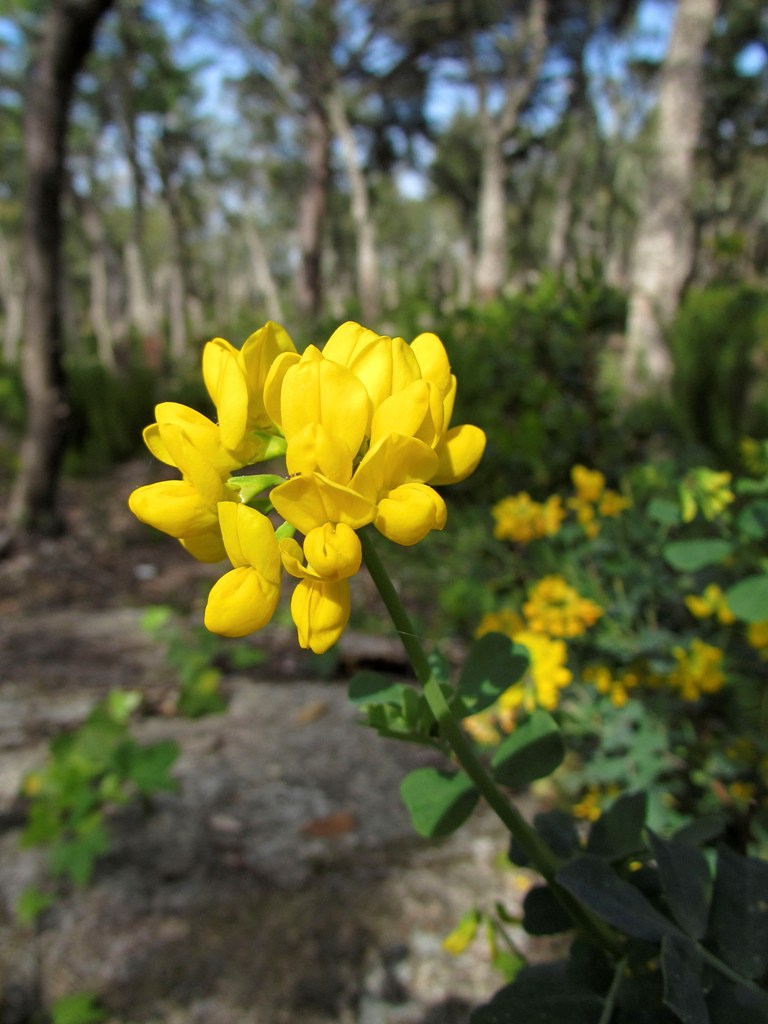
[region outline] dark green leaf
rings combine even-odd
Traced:
[[[468,776],[463,772],[450,774],[428,767],[415,770],[404,778],[400,787],[401,796],[410,814],[412,823],[416,831],[424,837],[435,837],[448,835],[461,825],[473,811],[479,799],[478,793]]]
[[[642,836],[647,810],[647,794],[638,792],[623,795],[617,798],[608,810],[603,813],[592,826],[587,843],[586,852],[610,859],[621,859],[643,849],[644,843]]]
[[[519,680],[528,667],[529,659],[527,652],[515,646],[508,636],[500,633],[489,633],[474,642],[461,671],[458,684],[458,694],[462,698],[467,714],[473,714],[493,704],[503,692]]]
[[[758,540],[768,536],[768,499],[759,499],[745,506],[741,511],[737,519],[737,526],[741,533],[751,539]]]
[[[545,711],[537,710],[524,722],[505,738],[494,754],[492,761],[493,774],[496,781],[509,787],[522,787],[537,779],[548,775],[556,769],[563,760],[565,750],[561,733],[553,718]]]
[[[531,888],[526,895],[523,904],[523,926],[530,935],[552,935],[573,929],[573,921],[569,915],[554,896],[549,886],[542,885]]]
[[[697,539],[674,541],[665,545],[663,549],[664,557],[673,568],[679,571],[696,571],[707,566],[720,563],[732,553],[733,545],[727,540],[716,538],[703,538]]]
[[[712,885],[709,868],[706,859],[701,852],[694,847],[678,841],[663,839],[647,829],[658,870],[663,891],[673,916],[682,929],[695,939],[703,939],[707,926]]]
[[[682,936],[668,934],[663,937],[661,962],[664,981],[664,1002],[683,1024],[710,1024],[709,1014],[702,989],[702,959],[694,943]]]
[[[56,1000],[51,1009],[52,1024],[98,1024],[106,1019],[108,1014],[98,1006],[93,995],[89,993],[77,993]]]
[[[372,671],[362,671],[355,674],[350,680],[348,691],[349,700],[357,706],[364,708],[372,705],[389,704],[399,707],[402,703],[404,691],[414,689],[402,683],[393,683],[387,677]]]
[[[470,1024],[597,1024],[602,1013],[603,1001],[600,996],[580,985],[569,977],[564,963],[523,967],[512,984],[501,989],[487,1005],[477,1008],[470,1016]]]
[[[711,1024],[768,1024],[768,994],[763,990],[748,989],[745,985],[733,983],[716,973],[712,973],[707,1000],[709,1008]]]
[[[716,941],[723,959],[737,972],[747,978],[759,978],[768,967],[768,862],[740,855],[724,846],[719,848],[710,922],[710,934]]]
[[[27,924],[34,922],[38,915],[54,903],[54,895],[42,891],[33,885],[29,885],[24,889],[16,905],[16,912],[21,922]]]
[[[557,874],[557,881],[597,915],[626,935],[654,942],[675,928],[672,923],[655,909],[649,901],[633,886],[619,877],[605,860],[591,855],[584,855],[565,865]]]
[[[60,839],[52,844],[49,855],[51,871],[53,875],[68,875],[77,885],[85,885],[90,878],[96,858],[107,851],[109,844],[107,834],[100,820],[95,817],[87,822],[76,838],[69,840]]]
[[[564,811],[556,809],[544,812],[535,815],[533,821],[535,829],[557,856],[563,859],[567,859],[580,848],[580,839],[573,816]]]
[[[725,594],[726,602],[736,618],[749,622],[762,621],[768,619],[768,574],[764,573],[750,576],[738,582],[728,589]]]

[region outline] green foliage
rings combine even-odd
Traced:
[[[55,1000],[51,1010],[51,1018],[52,1024],[98,1024],[107,1019],[108,1015],[99,1005],[94,996],[88,993],[78,993]]]
[[[245,643],[229,641],[209,632],[202,627],[194,628],[179,625],[169,606],[153,606],[145,609],[142,621],[143,628],[165,646],[166,660],[173,669],[179,683],[179,690],[176,706],[181,714],[192,719],[209,714],[222,712],[226,707],[226,701],[221,691],[222,665],[241,671],[263,663],[265,657],[262,651]]]
[[[614,399],[603,384],[607,338],[622,327],[625,311],[624,298],[594,276],[570,285],[559,277],[545,275],[536,287],[504,301],[458,313],[440,332],[460,384],[454,421],[475,423],[486,430],[490,447],[472,481],[472,489],[496,499],[516,487],[549,488],[563,483],[573,462],[618,456],[613,413]]]
[[[685,436],[696,441],[718,456],[733,458],[744,434],[764,433],[768,427],[768,392],[757,369],[768,345],[768,292],[746,285],[729,286],[714,286],[689,292],[683,301],[670,332],[670,346],[674,362],[673,392],[678,419]]]
[[[178,754],[177,745],[169,740],[141,746],[130,734],[130,719],[142,700],[137,692],[114,690],[95,707],[83,724],[71,732],[57,736],[51,741],[49,759],[44,767],[26,777],[22,790],[28,800],[27,823],[22,836],[22,845],[48,847],[50,871],[55,876],[64,876],[80,886],[88,882],[98,857],[108,849],[109,843],[106,821],[108,810],[138,797],[147,798],[156,792],[173,789],[175,785],[170,772]],[[27,920],[45,908],[50,900],[47,894],[29,888],[22,897],[19,912]]]

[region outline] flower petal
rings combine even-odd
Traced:
[[[250,429],[268,427],[271,421],[264,404],[264,386],[271,367],[280,355],[285,353],[296,354],[295,345],[286,330],[280,325],[272,321],[268,321],[264,326],[249,336],[241,350],[241,357],[245,372],[249,395],[248,421]]]
[[[249,395],[244,366],[237,350],[228,342],[223,339],[216,338],[206,344],[203,351],[203,373],[206,386],[216,406],[222,444],[228,449],[234,450],[241,444],[248,428],[248,417]]]
[[[216,527],[205,533],[189,537],[180,537],[179,541],[186,551],[199,561],[207,563],[214,563],[224,560],[227,556],[218,523]]]
[[[469,476],[476,468],[484,452],[486,441],[485,432],[473,425],[462,425],[449,430],[438,445],[436,451],[439,458],[439,463],[433,476],[428,481],[434,485],[457,483]]]
[[[313,529],[326,523],[343,523],[355,530],[372,521],[376,513],[375,504],[354,490],[336,483],[316,473],[291,478],[271,491],[270,497],[273,505],[280,516],[305,535]]]
[[[443,431],[443,400],[437,386],[427,381],[417,380],[384,400],[374,414],[371,427],[371,443],[374,444],[386,434],[393,433],[416,437],[431,447],[435,446]]]
[[[300,473],[311,473],[317,470],[321,474],[341,484],[348,483],[352,475],[352,454],[344,440],[334,436],[320,423],[310,423],[289,441],[286,456],[286,464],[289,474]]]
[[[212,632],[225,636],[240,637],[259,630],[271,620],[279,599],[279,584],[267,579],[256,570],[247,566],[239,566],[229,571],[216,582],[210,592],[204,615],[205,626]]]
[[[133,491],[129,498],[129,506],[134,515],[143,522],[176,538],[187,538],[210,531],[217,523],[217,518],[214,508],[203,503],[195,487],[186,480],[170,480],[143,486]]]
[[[281,406],[283,382],[287,372],[300,362],[300,357],[297,353],[285,352],[278,356],[272,364],[265,381],[263,392],[263,398],[266,415],[278,428],[282,430],[282,411]]]
[[[430,447],[418,439],[393,433],[386,435],[373,445],[361,462],[349,485],[373,503],[389,491],[400,484],[412,482],[424,482],[432,477],[438,465],[438,457]]]
[[[303,579],[295,587],[291,602],[291,614],[297,628],[299,642],[302,648],[308,648],[317,654],[324,653],[338,640],[349,619],[351,603],[349,585],[346,580],[332,582]]]
[[[376,528],[389,539],[401,545],[409,546],[418,543],[432,529],[442,530],[447,520],[447,511],[444,501],[438,493],[426,485],[417,483],[410,483],[397,487],[379,502],[378,513],[375,523]]]
[[[412,342],[410,347],[419,364],[422,378],[435,384],[444,398],[449,393],[451,385],[451,371],[448,357],[442,342],[438,336],[431,332],[426,332],[417,336]]]
[[[306,535],[304,543],[304,554],[310,567],[325,579],[342,579],[353,575],[359,570],[362,559],[362,551],[359,539],[355,531],[344,523],[328,523],[314,529]]]
[[[235,567],[250,566],[268,581],[278,585],[280,578],[281,562],[277,539],[272,524],[269,519],[257,510],[245,505],[228,502],[223,502],[218,505],[219,520],[224,544],[230,560]]]
[[[420,378],[421,374],[417,359],[403,339],[383,336],[361,348],[350,361],[349,368],[359,379],[365,387],[372,403],[372,410],[376,410],[387,397],[398,392]]]
[[[310,423],[320,423],[332,436],[344,440],[352,456],[358,452],[370,422],[370,403],[365,388],[352,372],[339,364],[323,358],[307,358],[308,349],[300,361],[285,374],[281,393],[282,431],[289,441]]]
[[[189,441],[222,477],[241,464],[223,447],[219,427],[210,419],[196,410],[179,403],[165,402],[158,404],[155,409],[157,436],[147,437],[152,428],[148,427],[145,432],[145,441],[150,449],[161,461],[169,462],[170,454],[162,439],[162,431],[165,426],[172,425],[182,429]]]
[[[342,365],[349,367],[350,363],[361,351],[380,337],[373,331],[353,321],[347,321],[338,327],[330,337],[323,348],[324,357]]]

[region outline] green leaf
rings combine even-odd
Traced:
[[[663,549],[663,554],[668,563],[677,571],[696,571],[707,566],[720,563],[733,552],[733,545],[728,541],[716,537],[676,541],[666,544]]]
[[[744,984],[735,984],[713,972],[710,976],[710,984],[707,1000],[709,1008],[711,1024],[768,1024],[768,994],[765,990],[749,989]]]
[[[523,968],[512,983],[499,991],[489,1003],[473,1011],[470,1016],[470,1024],[599,1024],[603,1007],[603,999],[595,993],[579,985],[569,977],[564,962]]]
[[[716,942],[723,958],[732,968],[748,979],[760,977],[768,967],[768,862],[740,855],[724,846],[719,849],[710,920],[710,933]]]
[[[149,746],[141,747],[137,745],[135,751],[129,771],[129,776],[140,792],[146,795],[162,790],[174,790],[176,783],[169,773],[179,754],[178,744],[173,741],[160,741]]]
[[[537,779],[548,775],[556,769],[563,760],[565,749],[561,733],[553,718],[545,711],[537,710],[524,722],[505,738],[494,754],[492,761],[493,775],[496,781],[504,785],[516,788],[522,787]]]
[[[51,1010],[52,1024],[97,1024],[107,1019],[107,1013],[97,1005],[95,998],[91,993],[78,993],[73,995],[61,998],[55,1001]]]
[[[106,852],[109,847],[108,837],[101,821],[101,815],[97,813],[80,825],[76,838],[70,840],[60,839],[52,844],[49,856],[51,872],[55,875],[68,875],[77,885],[85,885],[90,878],[96,858]]]
[[[16,905],[16,913],[22,923],[32,924],[39,914],[53,904],[54,896],[39,889],[31,884],[24,889]]]
[[[150,606],[145,609],[141,618],[141,628],[147,632],[152,633],[160,631],[170,620],[173,614],[172,609],[166,605],[160,605],[156,606]]]
[[[740,532],[750,539],[759,540],[768,536],[768,500],[760,499],[752,502],[744,507],[740,512],[737,518],[736,525]]]
[[[285,477],[273,474],[248,474],[239,476],[231,476],[227,481],[227,486],[234,490],[239,491],[241,502],[247,504],[263,492],[285,482]]]
[[[527,893],[523,903],[523,925],[526,932],[531,935],[553,935],[572,929],[575,923],[553,894],[549,886],[541,885],[532,887]]]
[[[405,690],[413,690],[412,686],[398,682],[394,683],[381,674],[371,671],[362,671],[355,674],[349,682],[348,693],[349,700],[358,707],[365,708],[375,705],[387,704],[401,707]]]
[[[667,934],[662,939],[661,963],[664,981],[664,1004],[685,1024],[710,1024],[710,1019],[702,988],[702,959],[694,943],[682,936]]]
[[[401,796],[409,812],[414,829],[423,837],[435,837],[448,835],[460,826],[470,815],[478,802],[479,794],[468,776],[463,772],[449,774],[430,767],[414,770],[403,779],[400,788]]]
[[[645,822],[647,810],[647,797],[645,793],[629,793],[618,797],[607,811],[602,814],[592,826],[589,835],[586,848],[588,853],[613,860],[621,859],[635,853],[644,847],[642,832]]]
[[[673,840],[663,839],[648,829],[648,834],[658,869],[663,891],[673,916],[682,929],[694,939],[702,939],[706,931],[709,914],[709,905],[712,888],[712,881],[707,861],[703,854],[693,846]]]
[[[115,722],[121,724],[126,722],[141,703],[142,697],[140,691],[110,690],[105,702],[105,709],[110,719]]]
[[[529,665],[529,654],[521,647],[515,646],[508,636],[500,633],[488,633],[473,643],[460,674],[457,690],[465,705],[467,714],[474,714],[493,704],[503,692],[519,680]]]
[[[735,584],[726,591],[725,598],[728,606],[736,617],[747,622],[763,621],[768,619],[768,574],[764,573],[749,576]]]
[[[657,497],[652,499],[647,506],[646,513],[647,517],[651,520],[665,526],[674,526],[680,524],[681,520],[681,515],[679,506],[677,502],[667,499]]]
[[[601,918],[621,932],[631,937],[653,942],[659,941],[663,935],[675,930],[672,922],[659,913],[639,890],[619,877],[605,860],[587,853],[565,865],[557,874],[557,881],[567,890]]]

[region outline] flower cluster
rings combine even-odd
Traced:
[[[494,535],[498,539],[525,545],[533,540],[555,536],[571,510],[589,538],[595,537],[600,531],[599,518],[615,518],[630,506],[630,501],[619,492],[606,488],[606,480],[601,472],[589,469],[582,465],[574,465],[570,471],[575,493],[567,499],[565,508],[561,496],[554,493],[541,502],[535,500],[525,491],[504,498],[491,509],[495,522]]]
[[[278,604],[283,571],[297,579],[290,606],[301,646],[320,653],[328,649],[342,633],[350,614],[349,580],[361,566],[362,554],[357,530],[369,524],[398,545],[413,545],[446,522],[445,503],[433,486],[461,481],[476,468],[485,447],[485,434],[473,425],[450,427],[457,384],[443,346],[436,334],[422,333],[410,345],[348,321],[335,331],[322,350],[312,344],[300,355],[283,327],[269,322],[237,349],[220,337],[208,342],[203,351],[203,380],[216,409],[216,422],[181,404],[162,403],[156,407],[156,422],[145,429],[145,443],[157,458],[180,471],[181,479],[143,486],[132,493],[129,504],[136,517],[178,539],[194,557],[209,562],[228,557],[233,567],[212,586],[205,613],[205,624],[212,632],[241,637],[268,624]],[[284,454],[287,474],[232,474]],[[283,520],[276,530],[269,516],[273,511]]]
[[[693,638],[688,648],[674,647],[672,652],[677,664],[668,677],[668,684],[679,692],[684,701],[697,701],[701,695],[714,693],[722,689],[725,682],[725,676],[722,669],[723,652],[720,648],[706,643],[697,638]]]
[[[545,634],[551,637],[568,638],[582,635],[589,628],[603,615],[603,609],[593,601],[582,596],[560,576],[552,574],[544,577],[531,588],[528,599],[523,605],[523,612],[529,627],[534,632]]]
[[[693,616],[699,619],[704,619],[714,616],[721,625],[729,625],[735,623],[735,617],[728,605],[724,593],[718,584],[710,583],[701,595],[688,595],[684,598],[686,606]]]
[[[614,673],[608,666],[600,664],[586,667],[582,673],[582,679],[593,685],[598,693],[608,696],[615,707],[623,707],[630,698],[630,692],[638,687],[641,681],[641,676],[637,670],[630,668],[622,669]]]

